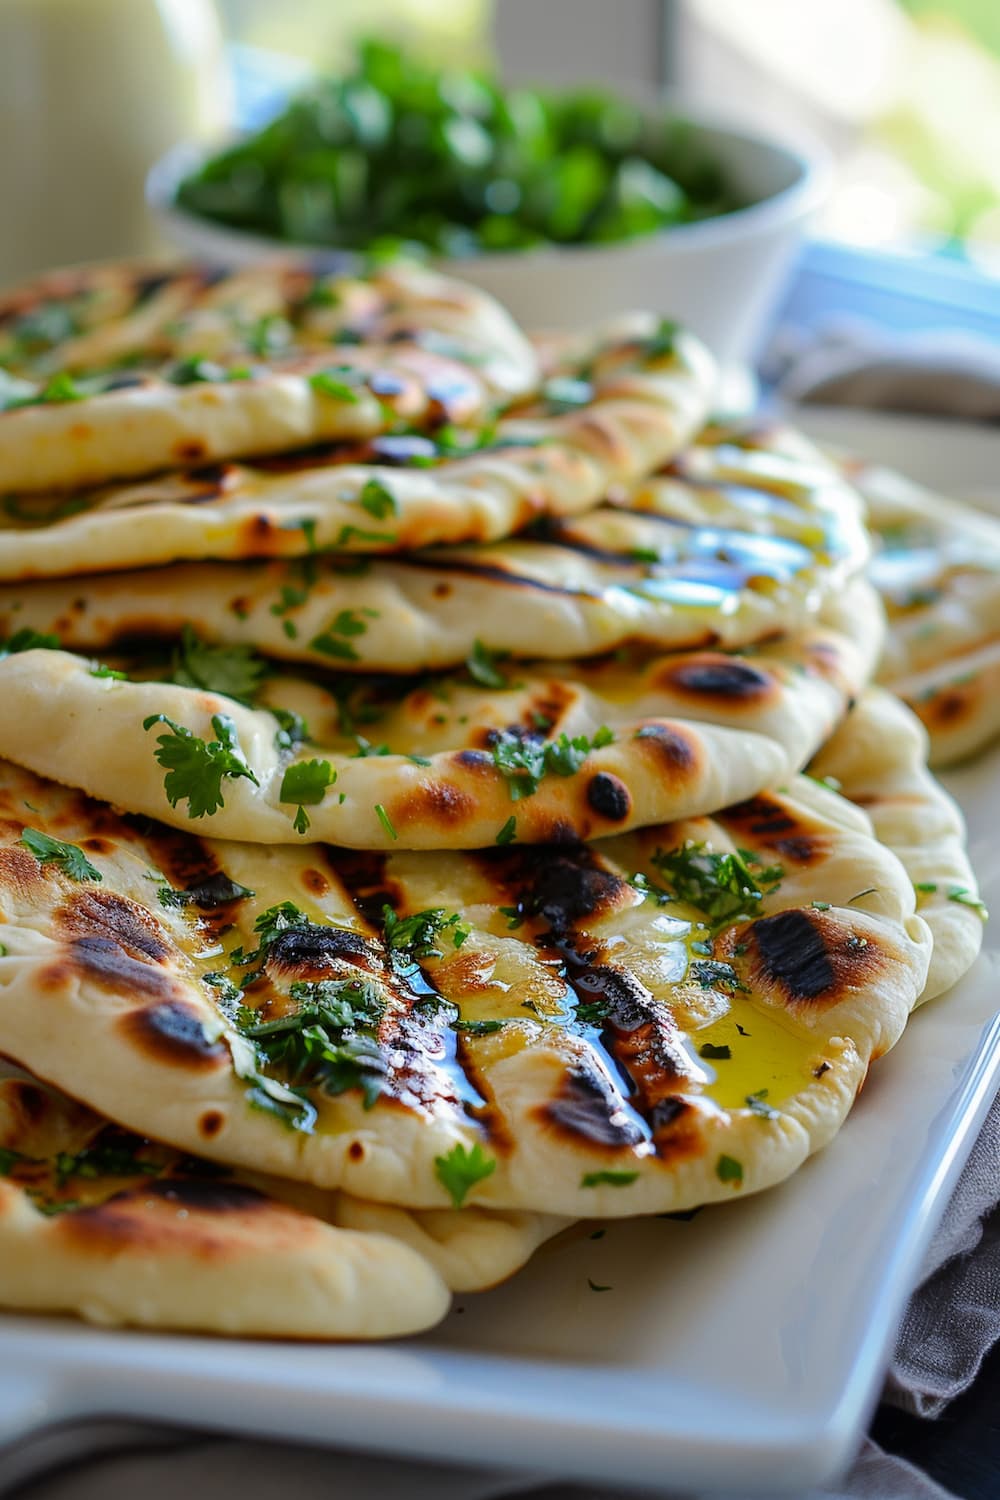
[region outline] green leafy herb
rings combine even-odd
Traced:
[[[271,706],[268,710],[277,722],[279,727],[275,735],[275,748],[279,750],[294,750],[308,739],[308,727],[299,714],[286,709]]]
[[[492,1174],[496,1168],[496,1160],[487,1156],[480,1144],[476,1143],[468,1150],[459,1142],[447,1154],[435,1158],[435,1172],[439,1181],[448,1193],[455,1208],[461,1208],[469,1192],[476,1184]]]
[[[187,800],[191,819],[213,814],[225,804],[220,787],[224,778],[247,779],[256,786],[260,783],[248,765],[239,743],[236,727],[232,719],[224,715],[213,715],[211,723],[217,739],[210,741],[203,740],[186,727],[160,713],[147,717],[142,723],[146,732],[155,724],[162,723],[168,725],[169,733],[157,737],[155,758],[167,771],[163,787],[169,801],[175,808],[180,800]]]
[[[705,1042],[698,1049],[698,1055],[702,1058],[708,1060],[729,1060],[732,1056],[731,1048],[726,1044],[714,1044]]]
[[[455,949],[459,949],[470,935],[470,930],[457,913],[449,913],[443,908],[428,909],[401,919],[390,906],[384,905],[382,911],[384,940],[390,953],[401,954],[407,960],[444,956],[442,950],[435,945],[438,939],[447,936]]]
[[[730,854],[709,851],[704,844],[689,841],[673,851],[657,850],[651,861],[678,899],[693,906],[705,914],[716,929],[758,915],[762,898],[776,889],[785,875],[780,865],[764,867],[753,853],[741,850]]]
[[[32,853],[41,865],[54,863],[70,878],[77,881],[89,880],[102,883],[103,876],[88,860],[79,846],[56,839],[43,832],[30,828],[25,828],[19,841]]]
[[[312,389],[321,395],[349,404],[356,404],[359,399],[357,387],[362,384],[362,376],[359,371],[349,366],[339,365],[317,372],[308,377],[308,382]]]
[[[681,328],[677,322],[666,318],[661,318],[657,328],[652,334],[643,340],[643,352],[646,358],[652,360],[673,354],[676,349],[677,338]]]
[[[29,628],[22,628],[13,634],[0,648],[0,657],[11,655],[34,649],[61,649],[61,642],[58,636],[54,634],[43,634]]]
[[[608,726],[602,726],[591,740],[582,735],[570,739],[564,731],[556,740],[546,740],[518,729],[494,732],[491,738],[491,750],[495,766],[507,780],[510,799],[516,800],[533,795],[545,775],[550,772],[565,777],[575,774],[591,751],[611,743],[614,737]]]
[[[732,1183],[737,1186],[743,1185],[743,1168],[741,1162],[725,1154],[720,1154],[716,1164],[716,1174],[719,1180],[724,1183]]]
[[[349,639],[365,633],[368,627],[361,614],[375,617],[375,612],[368,609],[362,612],[346,609],[339,612],[327,628],[310,641],[310,648],[332,658],[350,661],[358,661],[358,654],[349,643]]]
[[[746,1106],[756,1115],[769,1120],[778,1118],[780,1112],[765,1102],[769,1091],[765,1087],[746,1097]]]
[[[516,839],[516,818],[512,814],[499,831],[495,837],[495,845],[504,846],[511,844]]]
[[[474,1036],[481,1036],[494,1033],[502,1029],[505,1024],[503,1020],[484,1020],[458,1020],[453,1023],[453,1029]]]
[[[184,625],[181,642],[175,651],[171,663],[171,679],[179,685],[222,694],[247,704],[253,704],[269,670],[267,662],[249,646],[214,646],[201,641],[189,625]]]
[[[577,409],[590,404],[594,398],[593,386],[586,380],[563,377],[554,377],[546,382],[542,388],[542,395],[551,413],[558,414]]]
[[[102,663],[94,662],[89,666],[89,675],[97,679],[127,680],[127,673],[123,671],[114,669]]]
[[[501,689],[507,687],[507,679],[499,669],[498,663],[506,659],[510,653],[490,651],[478,638],[474,644],[473,649],[466,661],[466,669],[470,677],[477,683],[488,688]]]
[[[382,826],[389,837],[395,842],[398,838],[398,834],[394,827],[384,806],[380,802],[374,805],[374,810]]]
[[[988,911],[982,900],[972,894],[967,888],[959,886],[952,886],[948,892],[947,899],[952,902],[969,907],[975,910],[984,922],[988,919]]]
[[[746,991],[748,987],[742,983],[734,968],[726,962],[710,959],[693,962],[690,967],[689,974],[703,989],[727,990],[731,993],[739,990]],[[698,945],[692,944],[692,949]]]
[[[311,825],[303,805],[316,805],[322,801],[326,791],[336,780],[337,772],[328,760],[313,759],[292,764],[285,769],[279,794],[279,801],[298,805],[293,825],[298,833],[304,834]]]
[[[137,1140],[133,1143],[117,1142],[113,1139],[109,1141],[98,1140],[75,1154],[60,1152],[54,1158],[56,1187],[62,1188],[69,1179],[74,1177],[92,1180],[107,1177],[155,1176],[163,1171],[163,1163],[138,1155],[142,1143]]]
[[[580,1184],[581,1188],[589,1188],[605,1185],[616,1187],[626,1187],[638,1179],[639,1175],[638,1171],[616,1170],[599,1170],[582,1175]]]
[[[588,1285],[591,1291],[597,1293],[606,1292],[614,1288],[609,1284],[598,1284],[588,1277]]]
[[[378,479],[368,479],[361,490],[360,501],[362,508],[376,519],[383,519],[398,512],[398,504],[390,490]]]
[[[923,881],[914,883],[914,888],[918,893],[931,894],[937,892],[938,886],[936,882]]]

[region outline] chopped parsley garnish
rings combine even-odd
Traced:
[[[638,872],[631,877],[629,884],[647,900],[651,901],[658,905],[665,905],[674,898],[661,887],[654,883],[642,873]]]
[[[449,913],[443,908],[428,909],[404,918],[400,917],[386,904],[382,911],[384,940],[391,954],[402,954],[408,960],[443,956],[442,950],[436,946],[437,939],[447,936],[455,949],[459,949],[470,935],[470,928],[462,922],[458,913]]]
[[[924,881],[914,883],[914,889],[919,893],[924,893],[929,894],[936,893],[939,885],[935,882]]]
[[[597,1293],[605,1292],[614,1289],[610,1284],[598,1284],[588,1277],[588,1285],[591,1291]]]
[[[975,896],[966,888],[958,886],[953,886],[948,890],[947,899],[952,902],[969,907],[975,910],[984,922],[988,919],[988,911],[982,900]]]
[[[31,852],[41,865],[52,863],[57,865],[69,878],[79,881],[89,880],[99,882],[103,879],[102,875],[89,861],[79,846],[56,839],[41,831],[25,827],[19,842]]]
[[[350,404],[358,403],[359,397],[356,387],[363,383],[363,377],[359,371],[349,366],[339,365],[330,367],[309,376],[308,383],[313,390],[321,395]]]
[[[732,992],[738,990],[746,991],[747,987],[740,980],[736,972],[730,964],[717,960],[708,959],[692,963],[689,971],[690,977],[698,983],[702,989],[720,989]],[[697,945],[692,944],[692,949]]]
[[[106,665],[98,662],[93,662],[89,668],[89,675],[97,679],[127,680],[127,673],[120,670],[113,669]]]
[[[518,729],[497,732],[492,735],[491,748],[494,764],[506,779],[511,800],[516,800],[533,795],[545,775],[550,772],[563,777],[575,775],[591,751],[613,742],[613,732],[606,726],[601,726],[591,740],[582,735],[570,739],[564,731],[556,740],[546,740]]]
[[[677,337],[681,327],[676,321],[665,318],[661,318],[655,332],[643,340],[642,345],[643,354],[648,359],[662,358],[675,352]]]
[[[77,1177],[91,1180],[106,1177],[154,1176],[163,1171],[163,1164],[140,1156],[136,1150],[143,1144],[138,1141],[133,1145],[98,1140],[75,1154],[60,1152],[54,1158],[56,1186],[61,1189],[70,1178]]]
[[[355,661],[359,659],[358,654],[350,644],[348,639],[365,633],[368,627],[361,614],[374,618],[376,613],[370,610],[360,611],[346,609],[339,612],[327,628],[310,641],[310,648],[324,655],[342,660]]]
[[[398,505],[394,496],[384,483],[376,479],[369,479],[363,486],[360,496],[360,504],[365,511],[376,519],[383,519],[398,512]]]
[[[714,1044],[705,1042],[698,1049],[698,1056],[706,1060],[730,1060],[732,1056],[731,1048],[726,1044]]]
[[[382,826],[389,837],[395,842],[398,838],[398,834],[394,827],[384,806],[380,802],[374,805],[374,810]]]
[[[171,679],[178,685],[222,694],[247,704],[252,704],[269,669],[267,662],[248,646],[214,646],[201,641],[189,624],[185,624],[180,645],[176,648],[171,661]]]
[[[457,1020],[452,1025],[452,1029],[473,1036],[481,1036],[491,1034],[502,1029],[505,1024],[503,1020],[480,1019],[482,1020]]]
[[[626,1187],[638,1179],[639,1175],[638,1171],[616,1170],[599,1170],[582,1175],[580,1184],[581,1188],[589,1188],[605,1185],[617,1187]]]
[[[279,725],[275,735],[275,748],[279,750],[294,750],[308,738],[308,727],[300,715],[290,710],[270,706],[268,710]]]
[[[336,780],[338,774],[329,761],[318,759],[293,763],[287,767],[284,773],[278,799],[284,803],[298,804],[293,824],[296,831],[303,835],[309,829],[310,821],[303,805],[317,805],[322,801],[326,791]]]
[[[550,412],[557,415],[589,405],[594,399],[594,390],[589,381],[568,377],[554,377],[545,382],[542,388],[542,395]]]
[[[759,915],[761,900],[777,888],[784,876],[784,869],[778,865],[764,867],[753,853],[743,850],[731,853],[709,851],[704,844],[689,841],[681,847],[670,851],[658,850],[652,858],[652,862],[677,899],[689,904],[705,914],[716,928]]]
[[[516,835],[516,819],[512,814],[499,831],[495,837],[495,844],[499,846],[505,846],[510,844],[515,841]]]
[[[746,1096],[746,1106],[757,1116],[771,1120],[779,1117],[779,1111],[766,1103],[768,1090],[764,1088]]]
[[[235,723],[226,715],[213,715],[211,722],[217,739],[206,741],[160,712],[143,720],[143,728],[147,731],[155,724],[164,723],[170,732],[158,737],[155,758],[167,771],[163,787],[171,806],[176,807],[179,801],[187,800],[191,819],[213,814],[225,804],[220,787],[224,778],[246,778],[258,787],[260,782],[247,763],[239,742]]]
[[[0,648],[0,657],[16,654],[33,649],[61,649],[61,642],[58,636],[54,634],[41,633],[29,628],[23,628],[15,632]]]
[[[469,1191],[479,1182],[492,1174],[496,1168],[496,1160],[487,1156],[480,1144],[476,1143],[468,1150],[458,1142],[446,1155],[436,1157],[434,1161],[436,1176],[449,1195],[455,1208],[461,1208]]]
[[[499,670],[498,663],[506,659],[509,653],[491,651],[477,639],[474,644],[473,649],[466,661],[466,669],[469,675],[476,683],[489,688],[502,689],[507,686],[507,680],[504,674]]]
[[[732,1183],[737,1186],[743,1185],[743,1168],[741,1162],[725,1154],[720,1154],[716,1164],[716,1174],[719,1180],[724,1183]]]

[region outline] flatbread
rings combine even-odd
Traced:
[[[634,483],[664,462],[692,437],[705,418],[714,378],[713,362],[695,340],[677,333],[666,343],[656,336],[656,318],[629,318],[592,332],[585,383],[572,368],[548,388],[554,395],[490,426],[461,431],[395,433],[244,463],[209,465],[78,495],[6,495],[0,502],[0,578],[15,579],[130,568],[185,559],[302,556],[323,547],[352,552],[394,552],[437,543],[496,540],[546,515],[575,515],[598,504],[610,486]],[[378,353],[378,359],[419,365],[435,354],[396,346]],[[557,399],[568,384],[573,405]]]
[[[816,758],[809,773],[827,778],[868,815],[877,837],[897,855],[915,885],[918,910],[933,935],[933,952],[921,1004],[950,988],[970,967],[982,947],[986,910],[979,897],[977,881],[966,852],[965,827],[960,808],[927,770],[928,737],[919,720],[892,695],[881,689],[869,689]]]
[[[944,767],[977,753],[1000,733],[1000,523],[994,517],[924,489],[887,468],[846,459],[842,467],[866,499],[877,547],[869,572],[885,603],[890,627],[878,678],[915,711],[929,733],[931,764]]]
[[[718,814],[594,845],[504,848],[471,855],[366,854],[201,841],[141,821],[123,820],[101,805],[9,766],[3,772],[0,884],[5,955],[0,961],[0,1049],[127,1128],[221,1160],[410,1207],[493,1206],[579,1216],[672,1211],[762,1188],[786,1176],[838,1129],[872,1061],[894,1044],[925,981],[931,941],[903,866],[872,838],[865,814],[846,803],[830,816],[831,793],[805,778]]]
[[[531,347],[505,312],[487,294],[423,268],[396,264],[364,278],[317,278],[306,270],[269,266],[213,280],[211,273],[188,269],[157,273],[125,266],[66,272],[10,295],[0,307],[0,328],[7,329],[0,420],[0,492],[67,490],[167,468],[282,451],[322,440],[369,438],[398,423],[483,422],[499,407],[533,392],[540,372]],[[24,320],[59,322],[60,308],[82,331],[33,355]],[[285,334],[273,349],[268,334],[280,325]],[[327,372],[321,389],[309,378]],[[325,295],[333,304],[314,306]]]
[[[417,1332],[438,1322],[451,1304],[447,1287],[427,1258],[399,1239],[367,1228],[336,1228],[270,1197],[244,1179],[123,1131],[45,1084],[0,1062],[0,1305],[17,1310],[76,1313],[94,1323],[311,1339],[392,1337]]]
[[[595,655],[635,641],[672,649],[696,645],[738,646],[802,627],[863,568],[869,551],[857,497],[806,444],[794,450],[787,434],[767,449],[753,432],[742,445],[731,436],[697,444],[674,463],[676,471],[611,496],[615,502],[580,517],[548,521],[544,537],[431,550],[372,561],[317,555],[297,562],[188,564],[62,581],[0,584],[0,629],[54,631],[70,646],[94,651],[143,634],[176,636],[187,623],[209,642],[250,645],[279,658],[330,665],[324,641],[331,623],[347,613],[359,623],[342,661],[349,667],[401,672],[445,667],[466,659],[479,640],[494,651],[555,658]],[[21,573],[32,545],[33,568],[59,570],[78,555],[81,569],[94,564],[100,531],[84,535],[89,517],[81,515],[73,547],[62,546],[60,528],[17,532],[4,546],[0,572]],[[392,489],[412,481],[417,515],[421,496],[440,514],[447,501],[434,498],[435,473],[400,474]],[[191,536],[202,546],[213,506],[188,508]],[[342,513],[336,509],[315,538],[319,544],[335,535]],[[288,525],[288,547],[305,545],[301,527]],[[136,511],[117,512],[118,529],[135,525]],[[270,549],[273,526],[261,532],[260,551]],[[52,564],[38,562],[40,545],[51,549]],[[462,515],[471,516],[473,507],[461,496]]]
[[[304,681],[280,673],[264,681],[257,709],[202,688],[222,679],[210,668],[186,679],[202,686],[96,676],[93,662],[60,650],[33,648],[0,657],[0,755],[123,807],[187,829],[196,817],[212,835],[261,843],[331,841],[357,848],[474,848],[502,841],[538,842],[594,837],[717,808],[787,780],[814,754],[868,680],[879,651],[881,624],[874,595],[861,579],[829,607],[826,623],[743,654],[702,651],[577,663],[489,666],[497,687],[473,681],[465,671],[420,682]],[[293,748],[271,710],[279,707],[304,719],[310,740]],[[223,747],[219,734],[233,743],[224,774],[210,774]],[[301,777],[310,782],[305,795],[294,795]],[[170,770],[178,753],[187,769]]]

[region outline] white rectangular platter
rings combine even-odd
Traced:
[[[877,1392],[895,1327],[931,1234],[1000,1079],[1000,942],[952,993],[917,1013],[899,1045],[874,1068],[857,1107],[834,1143],[784,1185],[759,1197],[702,1211],[691,1219],[610,1225],[599,1239],[585,1227],[543,1249],[521,1275],[492,1293],[461,1299],[446,1324],[421,1339],[371,1347],[254,1343],[101,1331],[59,1320],[0,1317],[0,1443],[61,1420],[114,1414],[346,1446],[670,1489],[779,1495],[824,1480],[849,1461]],[[971,821],[973,854],[988,902],[1000,913],[1000,843],[990,830],[1000,811],[1000,754],[949,778]],[[868,418],[856,429],[836,418],[820,434],[880,457],[905,441],[896,422]],[[938,442],[950,445],[957,490],[962,488],[962,431],[943,429]],[[611,1289],[595,1295],[588,1281]]]

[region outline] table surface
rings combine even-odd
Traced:
[[[1000,282],[985,280],[955,262],[936,260],[916,261],[816,243],[807,247],[774,324],[814,331],[838,319],[861,319],[893,332],[914,333],[943,328],[966,330],[1000,343]],[[984,1365],[972,1388],[933,1423],[885,1405],[878,1407],[870,1433],[884,1449],[907,1459],[964,1500],[997,1500],[1000,1495],[1000,1344]]]

